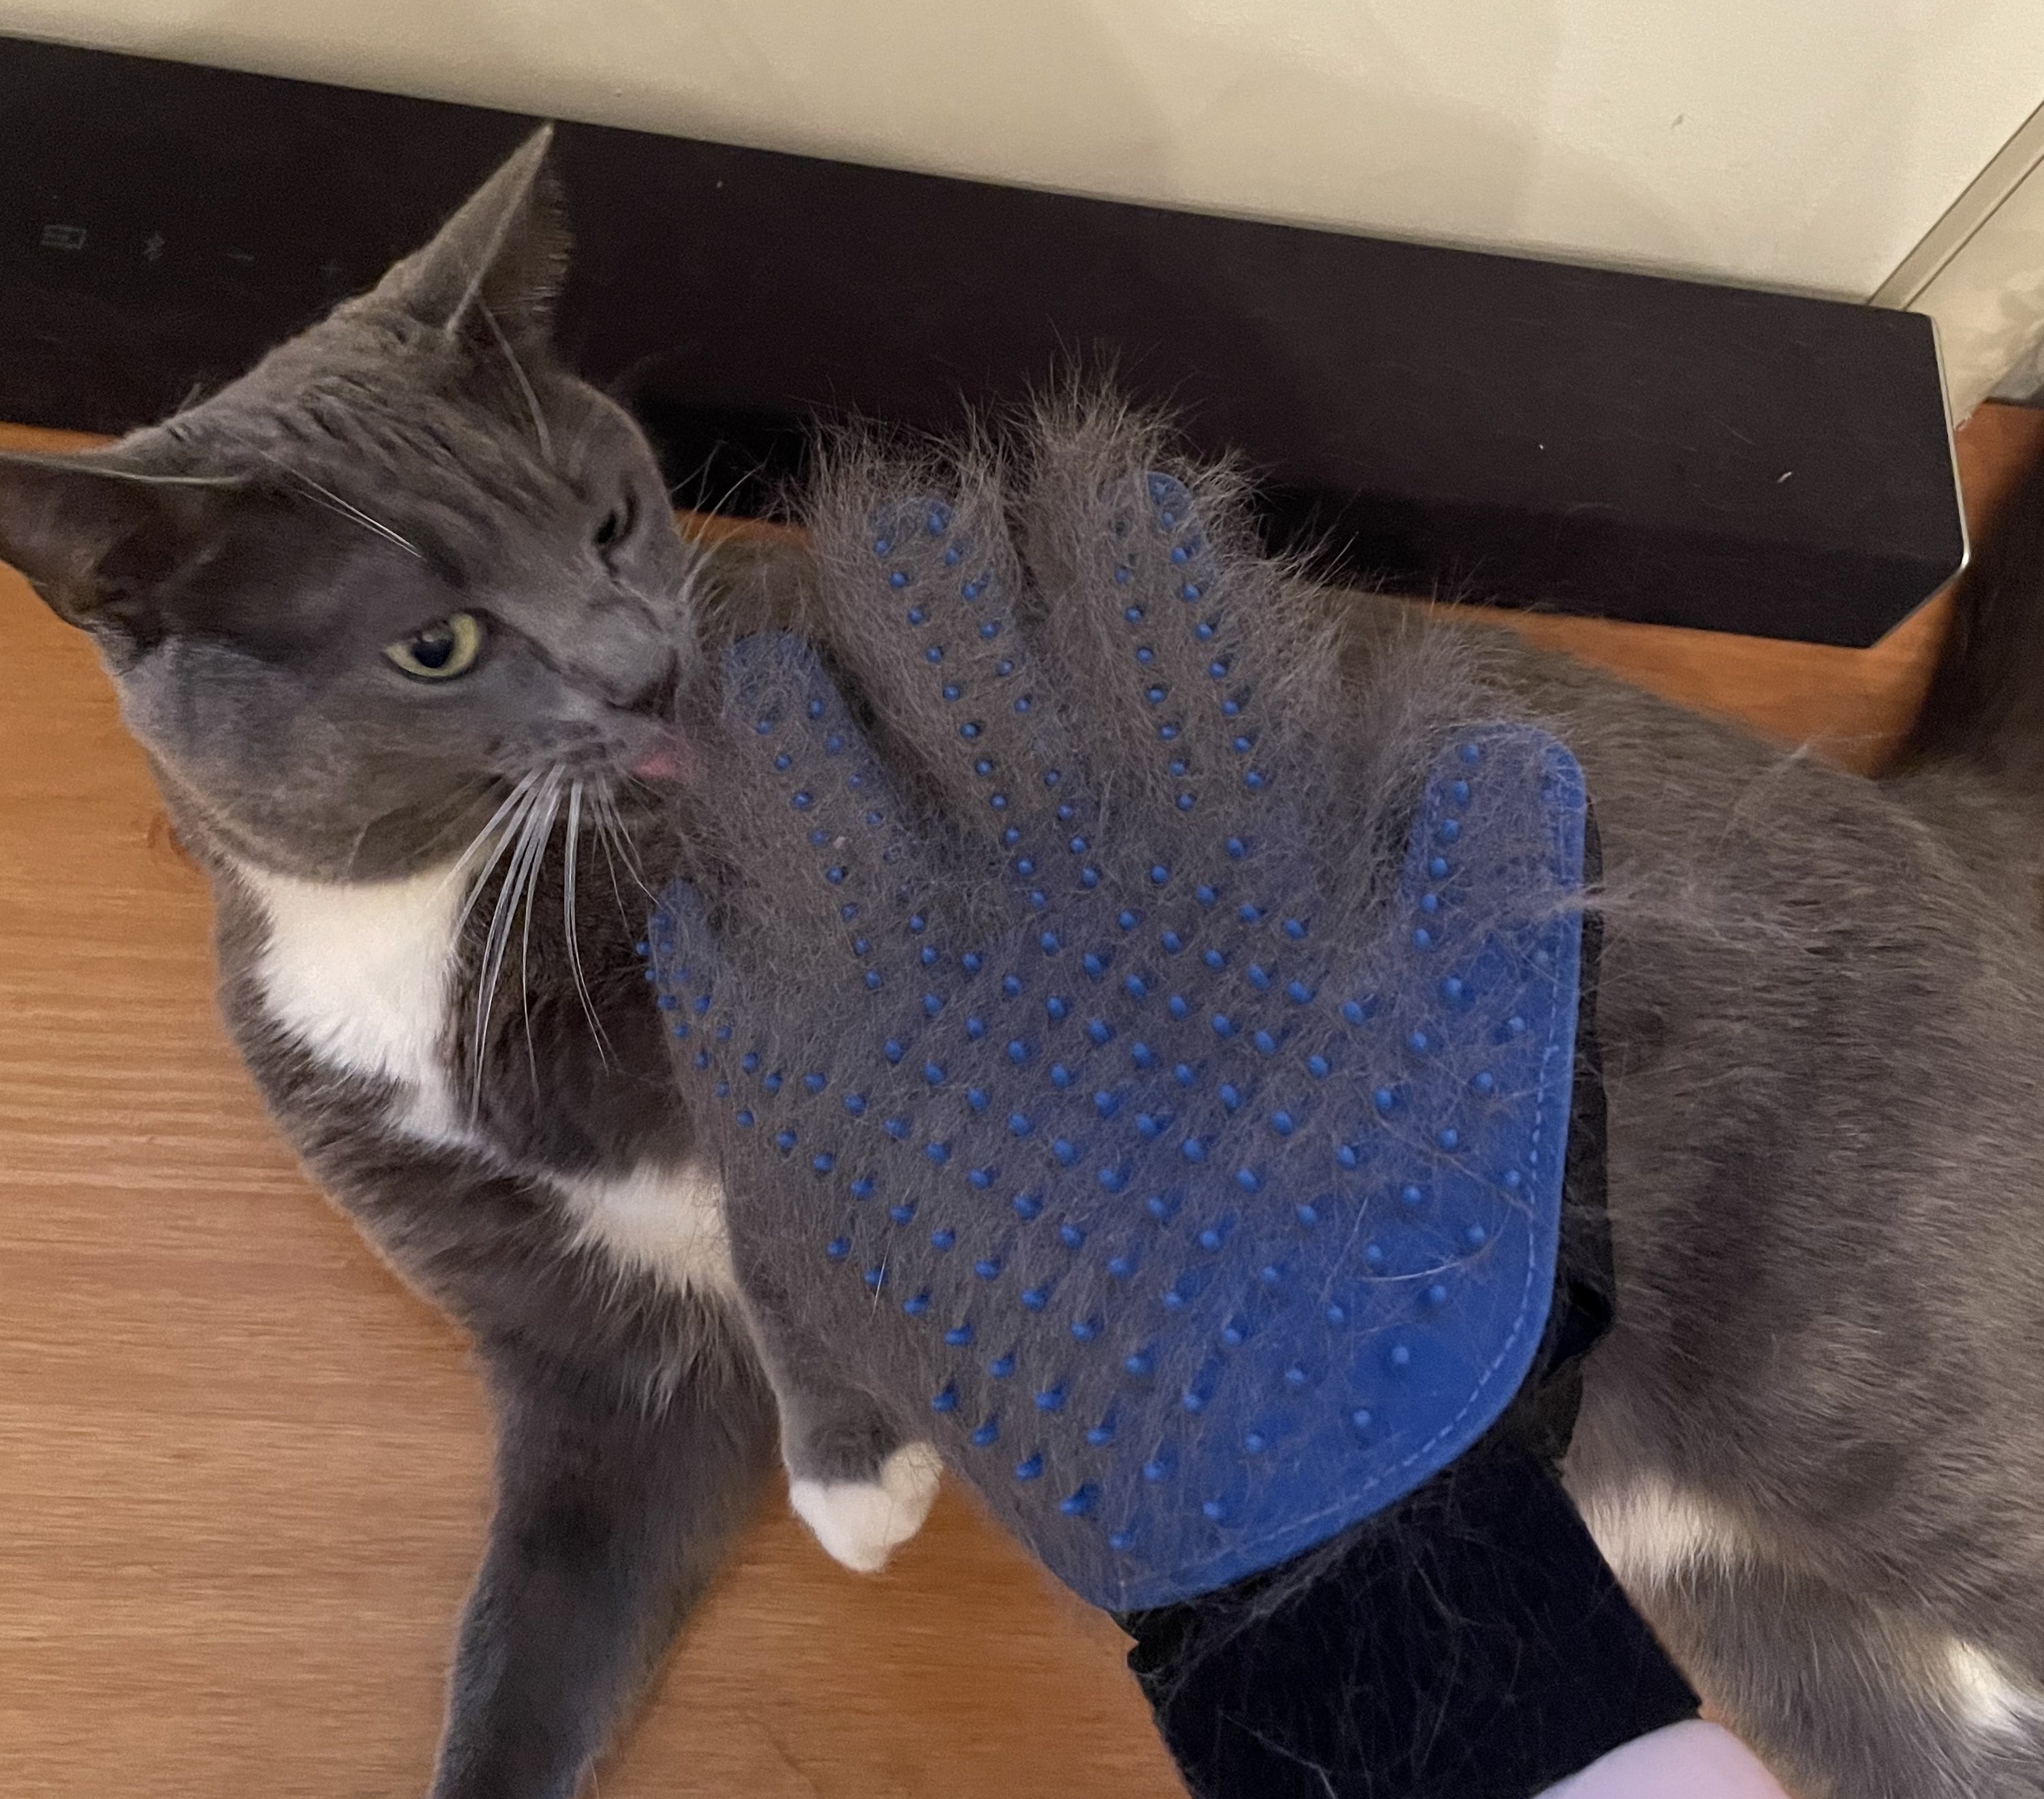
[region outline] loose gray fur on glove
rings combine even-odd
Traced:
[[[833,682],[796,639],[753,639],[728,657],[718,727],[717,829],[726,874],[670,891],[650,940],[685,1085],[721,1146],[739,1266],[784,1394],[821,1365],[874,1406],[876,1441],[928,1432],[1008,1524],[1086,1597],[1118,1607],[1169,1602],[1285,1561],[1408,1492],[1475,1440],[1511,1399],[1538,1346],[1551,1290],[1573,1057],[1583,795],[1572,759],[1537,731],[1472,726],[1442,752],[1399,860],[1315,817],[1345,785],[1330,701],[1333,670],[1220,482],[1126,459],[1127,443],[1082,432],[1044,459],[1015,509],[1024,551],[1012,547],[998,486],[840,490],[857,538],[825,553],[825,600],[847,645],[894,644],[859,671],[881,748],[870,747]]]

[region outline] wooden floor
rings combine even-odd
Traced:
[[[485,1413],[457,1333],[396,1285],[308,1184],[271,1130],[211,1009],[208,893],[170,841],[149,782],[86,645],[0,569],[0,1793],[6,1799],[179,1799],[185,1795],[361,1799],[420,1792],[430,1763],[452,1617],[476,1555],[487,1501]],[[924,1535],[877,1581],[836,1570],[773,1500],[673,1659],[638,1728],[600,1770],[602,1799],[655,1795],[823,1799],[1161,1799],[1180,1791],[1124,1669],[1114,1628],[1058,1590],[948,1493]],[[1865,765],[1908,718],[1940,623],[1931,609],[1876,650],[1858,654],[1549,619],[1522,625],[1671,692]],[[2044,443],[2044,416],[1987,409],[1960,438],[1974,509]]]

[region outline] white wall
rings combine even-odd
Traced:
[[[1040,185],[1867,298],[2044,98],[2044,0],[0,0],[0,30],[570,117]]]

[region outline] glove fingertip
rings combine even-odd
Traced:
[[[1458,733],[1437,757],[1429,783],[1429,812],[1454,811],[1469,805],[1492,854],[1514,855],[1526,831],[1538,831],[1546,837],[1548,878],[1565,890],[1573,890],[1583,878],[1587,789],[1583,770],[1568,747],[1535,725],[1493,723],[1470,727]],[[1444,813],[1431,828],[1443,836],[1440,848],[1453,844],[1455,825]]]
[[[832,728],[851,728],[848,713],[836,686],[807,640],[790,631],[760,632],[736,641],[724,652],[722,670],[726,714],[736,728],[747,726],[763,737],[786,723],[811,728],[827,725]]]
[[[647,978],[657,990],[662,1009],[697,1016],[707,1011],[722,965],[717,941],[700,892],[690,882],[677,879],[660,891],[638,951],[647,963]]]

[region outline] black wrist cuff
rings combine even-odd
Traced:
[[[1394,1509],[1327,1548],[1216,1595],[1121,1620],[1137,1640],[1129,1662],[1151,1702],[1162,1735],[1199,1799],[1526,1799],[1626,1742],[1696,1713],[1697,1699],[1627,1601],[1548,1466],[1503,1440],[1477,1449]]]

